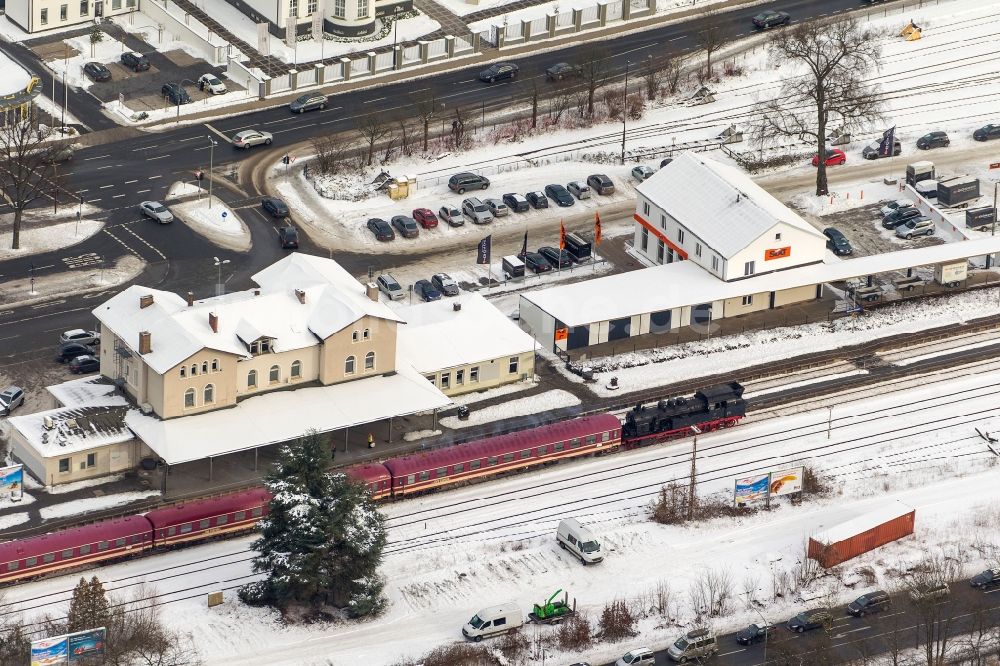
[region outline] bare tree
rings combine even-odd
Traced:
[[[695,20],[691,27],[691,32],[694,36],[698,49],[705,52],[706,58],[706,79],[711,79],[713,75],[713,68],[712,59],[713,55],[727,44],[733,38],[716,12],[706,11]]]
[[[587,106],[586,111],[587,115],[593,115],[595,96],[597,90],[606,84],[611,74],[611,63],[610,54],[604,46],[590,46],[583,52],[581,60],[581,79],[587,95]]]
[[[36,127],[31,117],[17,120],[0,126],[0,195],[13,211],[12,249],[20,249],[20,233],[24,211],[35,201],[58,186],[54,179],[55,165],[61,154],[69,149],[63,142],[45,140]]]
[[[429,128],[430,124],[435,118],[439,111],[439,107],[444,107],[437,98],[437,94],[433,88],[429,88],[411,96],[411,100],[417,118],[418,118],[422,128],[422,132],[423,152],[427,152],[428,148],[429,134]]]
[[[543,90],[543,79],[539,76],[531,76],[521,79],[519,84],[525,92],[531,105],[531,128],[536,130],[539,111],[540,100]]]
[[[452,131],[455,150],[461,149],[464,141],[465,133],[463,110],[459,107],[455,107],[455,118],[452,124]]]
[[[942,554],[929,554],[912,569],[909,576],[904,583],[904,589],[914,609],[916,618],[917,644],[922,647],[927,666],[942,666],[948,656],[955,629],[956,616],[961,612],[946,591],[942,595],[934,590],[962,577],[962,566],[958,558]]]
[[[707,617],[720,617],[732,612],[734,583],[731,572],[727,569],[712,569],[710,570],[703,570],[691,584],[689,590],[689,600],[691,604],[691,609],[696,617],[703,619]]]
[[[669,49],[655,55],[651,54],[640,64],[640,75],[643,80],[647,99],[654,102],[664,87],[673,94],[678,88],[683,57],[677,53]]]
[[[562,115],[571,105],[573,101],[572,93],[567,92],[563,92],[554,96],[549,99],[549,116],[552,124],[558,124]]]
[[[774,62],[785,62],[799,66],[783,79],[781,93],[762,103],[760,123],[754,123],[756,141],[762,144],[780,137],[811,137],[815,142],[818,156],[826,155],[827,128],[831,119],[839,122],[844,131],[880,120],[884,99],[879,88],[866,82],[866,76],[879,67],[880,42],[853,17],[832,24],[804,23],[776,33],[769,43],[770,56]],[[825,159],[819,159],[816,186],[816,195],[829,194]]]
[[[315,153],[316,167],[321,174],[337,173],[352,148],[351,144],[341,135],[332,134],[313,138],[311,142]]]
[[[356,121],[356,129],[360,135],[366,148],[366,157],[365,166],[372,166],[376,145],[391,132],[391,127],[379,113],[371,112],[358,117]]]

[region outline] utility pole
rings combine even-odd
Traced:
[[[623,95],[623,107],[622,109],[623,123],[621,157],[621,165],[625,164],[626,125],[627,113],[627,95],[628,77],[630,62],[626,61],[625,77]]]
[[[209,181],[208,188],[208,197],[209,195],[208,205],[209,211],[212,206],[212,178],[214,158],[214,147],[216,146],[216,142],[211,136],[206,137],[210,143],[210,168],[208,176]]]
[[[700,432],[697,428],[692,428],[696,433],[693,440],[691,456],[691,463],[689,483],[689,492],[687,518],[688,521],[693,520],[696,500],[696,467],[697,445],[697,433]]]

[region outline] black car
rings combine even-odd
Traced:
[[[529,200],[522,195],[515,193],[507,193],[502,196],[503,203],[511,210],[518,213],[527,212],[530,208]]]
[[[1000,125],[989,124],[977,130],[972,134],[975,141],[986,141],[996,139],[1000,139]]]
[[[423,279],[417,281],[414,285],[414,292],[423,300],[428,302],[441,299],[442,295],[428,280]]]
[[[775,627],[771,624],[758,624],[754,623],[736,633],[735,638],[738,643],[742,645],[748,645],[768,640],[773,637]]]
[[[93,354],[93,349],[85,344],[70,342],[59,345],[55,359],[58,363],[65,363],[79,356]]]
[[[823,230],[823,234],[827,237],[827,247],[833,251],[835,255],[841,256],[853,254],[853,250],[847,238],[838,230],[832,227],[829,227]]]
[[[278,229],[278,236],[282,249],[298,249],[298,232],[294,227],[286,226]]]
[[[586,183],[594,192],[600,195],[609,195],[615,193],[615,186],[610,177],[604,174],[593,174],[588,177]]]
[[[660,163],[660,168],[662,168],[670,164],[673,160],[673,158],[664,158]]]
[[[984,590],[998,586],[1000,586],[1000,569],[988,569],[970,578],[970,582],[971,586]]]
[[[553,267],[562,268],[570,268],[573,264],[572,256],[568,251],[549,246],[543,246],[538,249],[537,253],[543,256]]]
[[[69,363],[69,369],[72,374],[84,374],[98,371],[100,368],[100,362],[94,355],[83,355],[73,358]]]
[[[550,263],[541,254],[530,252],[521,258],[525,266],[536,274],[551,271],[552,267]]]
[[[111,80],[112,74],[110,70],[103,64],[95,62],[87,62],[83,68],[86,75],[95,82],[105,82]]]
[[[459,286],[455,280],[445,273],[440,273],[432,275],[431,282],[436,289],[447,296],[457,296],[459,293]]]
[[[533,192],[528,192],[525,197],[531,206],[535,209],[542,209],[548,207],[548,200],[544,192],[535,191]]]
[[[170,101],[173,105],[187,104],[192,102],[192,100],[184,88],[175,83],[166,83],[161,88],[161,94]]]
[[[883,591],[879,590],[865,594],[859,597],[847,606],[848,613],[857,617],[863,617],[870,613],[879,612],[889,607],[891,600],[889,594]]]
[[[278,218],[284,218],[289,216],[289,210],[284,202],[280,199],[272,197],[264,197],[261,202],[262,207],[271,217]]]
[[[899,208],[885,216],[882,221],[883,228],[893,230],[910,220],[921,215],[920,210],[914,207]]]
[[[561,207],[566,207],[573,206],[575,202],[574,198],[564,186],[559,184],[550,184],[545,187],[544,190],[547,197],[552,199]]]
[[[782,25],[787,25],[790,21],[790,15],[786,12],[766,10],[752,17],[752,22],[755,28],[761,30]]]
[[[509,79],[516,79],[519,68],[515,63],[503,62],[494,64],[479,74],[479,80],[485,82],[493,83],[500,80]]]
[[[559,62],[545,70],[547,80],[556,81],[569,77],[577,77],[582,75],[583,71],[581,67],[564,62]]]
[[[947,134],[942,131],[935,131],[924,135],[918,140],[916,145],[919,149],[926,150],[941,147],[946,147],[950,145],[950,141]]]
[[[398,215],[391,218],[392,226],[405,238],[410,239],[417,238],[419,234],[419,227],[413,218],[405,215]]]
[[[135,52],[128,52],[121,55],[120,60],[123,65],[136,72],[146,71],[150,69],[150,62],[146,56]]]
[[[389,223],[382,219],[378,218],[370,218],[367,222],[367,227],[375,236],[378,241],[392,241],[395,237],[395,233]]]
[[[832,616],[829,610],[825,609],[813,609],[801,613],[795,616],[788,621],[788,626],[789,630],[798,633],[826,626],[832,623]]]

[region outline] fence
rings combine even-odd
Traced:
[[[210,31],[197,21],[190,23],[186,22],[186,13],[183,18],[174,14],[180,11],[176,6],[169,9],[165,3],[159,0],[143,0],[141,4],[141,10],[155,22],[163,25],[165,30],[187,44],[191,45],[205,60],[215,65],[225,64],[227,60],[226,54],[228,43],[217,36],[213,36]]]

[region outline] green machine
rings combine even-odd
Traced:
[[[564,591],[560,589],[555,592],[542,604],[535,604],[532,611],[529,615],[530,621],[545,624],[555,624],[561,622],[562,620],[575,614],[575,600],[572,608],[568,602],[568,593],[565,593],[563,599],[556,601],[556,597]]]

